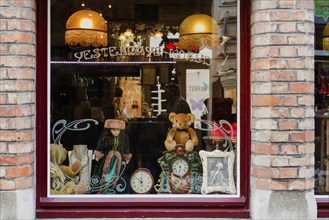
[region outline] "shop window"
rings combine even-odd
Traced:
[[[116,1],[72,1],[50,0],[48,4],[48,37],[47,80],[47,130],[46,146],[41,150],[44,155],[41,160],[47,168],[41,169],[40,178],[46,180],[40,187],[41,206],[61,206],[67,202],[75,203],[82,208],[81,198],[101,206],[129,204],[143,207],[163,205],[163,199],[169,202],[164,206],[175,206],[177,200],[197,206],[201,199],[202,207],[215,206],[229,201],[237,207],[246,207],[247,185],[241,178],[247,179],[247,168],[240,163],[248,163],[248,159],[241,154],[248,151],[249,143],[241,140],[248,132],[248,123],[240,118],[248,116],[248,112],[241,112],[241,106],[247,103],[241,95],[241,88],[248,90],[241,81],[241,77],[248,83],[248,76],[242,76],[240,52],[240,1],[197,1],[192,4],[169,1],[157,1],[153,4],[147,5],[132,1],[130,5]],[[189,15],[196,17],[188,20]],[[197,30],[190,30],[194,25]]]
[[[316,133],[315,142],[315,193],[320,197],[324,195],[329,195],[329,162],[328,158],[329,150],[329,111],[328,113],[329,105],[329,15],[324,8],[329,6],[327,2],[323,1],[317,1],[316,5],[315,22],[315,110],[316,112],[315,119]]]

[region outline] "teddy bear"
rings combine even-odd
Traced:
[[[62,163],[66,160],[67,156],[67,151],[62,145],[56,144],[50,144],[50,167],[51,189],[51,194],[74,194],[78,193],[79,186],[74,182],[75,176],[81,171],[82,165],[80,161],[76,161],[75,163],[70,166],[62,165]]]
[[[189,127],[195,120],[195,116],[191,113],[186,114],[184,113],[179,113],[177,114],[173,112],[169,114],[169,120],[173,123],[172,126],[167,135],[167,137],[164,143],[167,150],[170,151],[174,150],[177,145],[182,145],[184,146],[186,151],[190,152],[193,151],[194,147],[198,145],[198,138],[193,128]]]

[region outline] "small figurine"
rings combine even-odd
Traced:
[[[125,132],[123,132],[125,129],[125,122],[121,120],[113,119],[109,119],[105,121],[104,127],[104,131],[99,139],[97,147],[94,152],[95,158],[97,162],[93,171],[93,176],[96,175],[102,179],[106,184],[102,186],[101,192],[106,193],[114,192],[109,188],[114,189],[120,176],[121,165],[123,159],[128,165],[132,156],[129,149],[129,139]]]

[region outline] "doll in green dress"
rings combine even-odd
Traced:
[[[115,188],[120,175],[122,160],[124,160],[128,165],[132,157],[129,148],[129,139],[125,132],[125,121],[113,119],[109,119],[105,121],[104,127],[104,131],[100,137],[94,154],[97,162],[93,171],[93,176],[97,175],[103,182],[101,188],[99,192],[104,194],[108,194],[115,193]]]

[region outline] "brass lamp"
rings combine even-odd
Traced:
[[[323,31],[323,50],[329,50],[329,23],[327,23]]]
[[[105,19],[98,13],[91,10],[86,9],[75,12],[69,18],[66,23],[65,43],[71,46],[75,46],[79,45],[84,46],[92,46],[96,47],[103,46],[107,46],[108,43],[107,26]]]
[[[207,47],[207,48],[211,49],[215,43],[216,44],[219,45],[220,41],[220,29],[219,25],[215,19],[208,15],[204,14],[194,14],[184,19],[179,28],[179,48],[182,49],[192,50],[194,49],[201,50]]]

